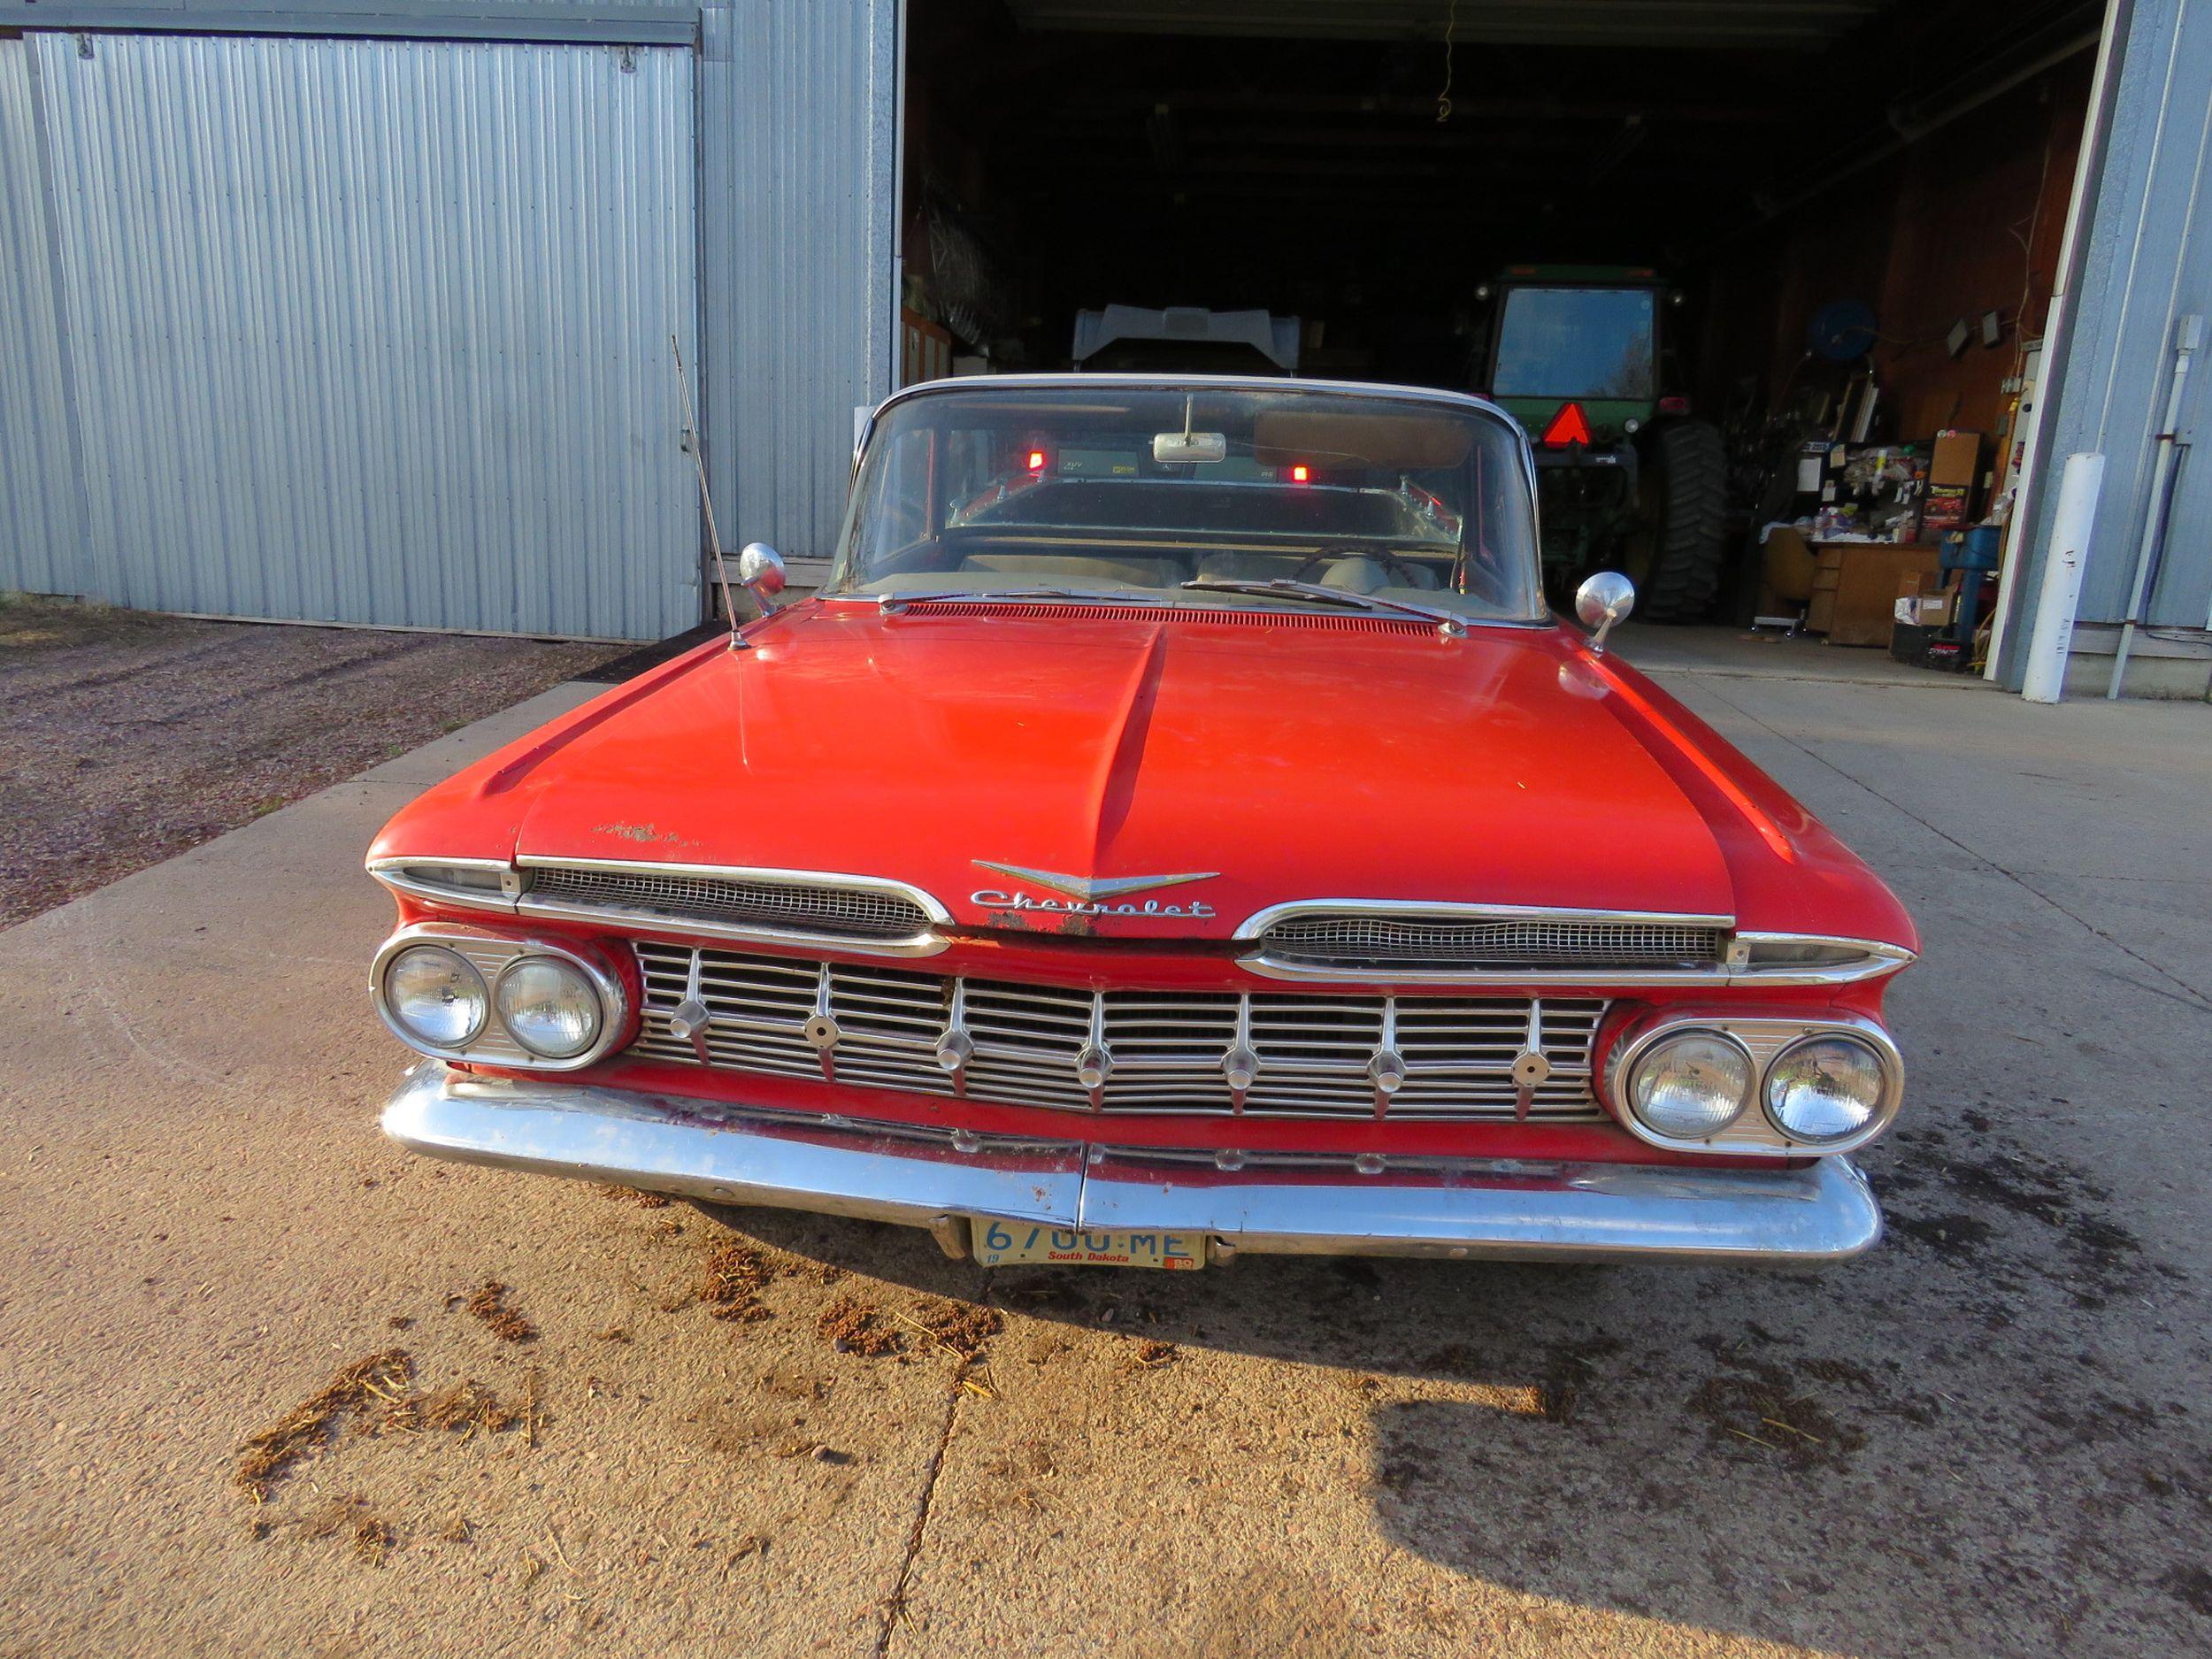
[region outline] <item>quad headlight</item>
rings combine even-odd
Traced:
[[[1692,1019],[1647,1028],[1617,1052],[1609,1074],[1609,1095],[1625,1126],[1647,1141],[1665,1147],[1773,1157],[1848,1150],[1879,1133],[1897,1107],[1902,1087],[1902,1063],[1894,1047],[1875,1022],[1854,1018],[1827,1022],[1732,1017],[1710,1022]]]
[[[386,1009],[407,1034],[433,1048],[456,1049],[466,1046],[483,1031],[489,1001],[481,974],[464,956],[442,945],[425,943],[408,946],[392,956],[384,967],[381,990]]]
[[[408,1044],[442,1059],[566,1071],[591,1064],[622,1034],[628,1019],[628,999],[622,981],[588,946],[573,948],[558,941],[491,936],[456,924],[432,922],[405,926],[380,949],[370,976],[375,1001],[388,1025]]]
[[[531,955],[516,957],[500,974],[493,994],[499,1019],[513,1040],[533,1054],[546,1059],[566,1060],[584,1053],[597,1042],[605,1018],[598,992],[588,976],[573,964],[552,956]]]
[[[1867,1127],[1881,1107],[1888,1086],[1885,1063],[1870,1044],[1852,1034],[1831,1033],[1801,1040],[1779,1054],[1768,1068],[1764,1086],[1765,1110],[1777,1128],[1799,1144],[1815,1147],[1848,1140]]]
[[[1740,1117],[1752,1097],[1755,1073],[1750,1056],[1740,1043],[1717,1031],[1700,1029],[1681,1032],[1654,1043],[1637,1061],[1629,1079],[1628,1106],[1640,1123],[1656,1135],[1666,1140],[1704,1141],[1722,1132]]]

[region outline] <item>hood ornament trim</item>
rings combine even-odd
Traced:
[[[1017,879],[1085,902],[1094,902],[1135,892],[1215,879],[1220,872],[1195,872],[1134,877],[1091,879],[979,859],[972,861],[978,867]]]
[[[1064,896],[1061,898],[1038,898],[1021,892],[986,887],[970,895],[971,902],[991,910],[1033,910],[1075,915],[1117,915],[1207,918],[1216,914],[1211,907],[1199,902],[1164,905],[1150,899],[1141,904],[1116,902],[1129,894],[1215,879],[1220,872],[1189,872],[1119,878],[1089,878],[979,859],[971,861],[978,867]]]

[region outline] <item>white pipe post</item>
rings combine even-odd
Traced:
[[[2064,465],[2036,609],[2022,695],[2025,700],[2055,704],[2061,700],[2088,542],[2093,527],[2106,458],[2097,452],[2070,455]]]
[[[2116,699],[2121,695],[2127,663],[2148,601],[2151,572],[2163,538],[2169,511],[2169,494],[2179,442],[2178,427],[2192,359],[2200,342],[2203,319],[2193,313],[2180,319],[2176,330],[2169,396],[2157,439],[2150,495],[2137,555],[2128,603],[2107,693],[2108,699]]]

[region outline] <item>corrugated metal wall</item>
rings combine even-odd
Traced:
[[[702,144],[706,323],[711,391],[706,416],[714,487],[733,542],[764,539],[791,557],[826,557],[833,551],[848,486],[855,405],[876,403],[892,389],[896,304],[900,0],[813,0],[781,4],[706,0],[703,28]]]
[[[58,309],[58,292],[48,227],[32,42],[0,38],[0,588],[67,594],[82,591],[79,559],[84,540],[81,482],[70,435],[73,410],[64,378],[65,319]]]
[[[672,332],[694,357],[697,306],[692,55],[684,49],[136,35],[28,36],[43,113],[87,503],[81,591],[129,605],[216,614],[617,638],[658,638],[698,617],[697,499],[667,347]],[[31,586],[12,564],[0,585]]]
[[[2116,93],[2079,276],[2073,287],[2062,380],[2041,440],[2047,475],[2025,543],[2033,552],[2022,569],[2020,611],[2008,634],[2004,664],[2016,687],[2032,625],[2038,572],[2047,550],[2059,468],[2067,454],[2093,450],[2108,457],[2104,482],[2077,617],[2081,625],[2124,620],[2141,530],[2148,510],[2156,436],[2164,419],[2177,319],[2192,312],[2206,318],[2208,339],[2198,353],[2181,420],[2185,434],[2203,434],[2202,415],[2212,404],[2212,4],[2203,0],[2138,0],[2127,9]],[[2152,625],[2202,629],[2212,609],[2212,454],[2198,449],[2181,464],[2161,577],[2147,610]]]
[[[2212,7],[2197,0],[2164,0],[2134,8],[2082,281],[2076,290],[2066,381],[2051,454],[2092,449],[2108,455],[2104,488],[2078,618],[2085,622],[2124,620],[2138,538],[2148,506],[2154,441],[2163,419],[2175,323],[2182,314],[2200,314],[2212,331]],[[2165,572],[2149,611],[2153,623],[2202,627],[2212,607],[2212,457],[2196,457],[2182,466],[2170,522]],[[2194,427],[2212,393],[2212,372],[2193,374],[2184,411],[2185,426]],[[2197,368],[2212,371],[2212,349],[2200,349]]]

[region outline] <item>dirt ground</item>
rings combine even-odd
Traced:
[[[793,1655],[1601,1659],[1843,1655],[1866,1659],[2212,1654],[2212,1187],[2203,1172],[2212,1037],[2212,710],[2083,703],[2041,710],[1992,693],[1689,672],[1668,681],[1874,861],[1916,913],[1927,949],[1891,999],[1911,1075],[1904,1118],[1866,1156],[1893,1229],[1876,1254],[1832,1273],[1254,1258],[1188,1275],[974,1269],[907,1230],[766,1211],[711,1212],[594,1187],[408,1158],[373,1129],[404,1059],[366,1007],[362,969],[391,914],[357,862],[376,825],[427,783],[574,700],[565,687],[0,934],[0,1655]]]
[[[0,926],[22,919],[202,841],[583,672],[615,655],[615,648],[427,634],[196,621],[102,607],[18,601],[0,603]]]

